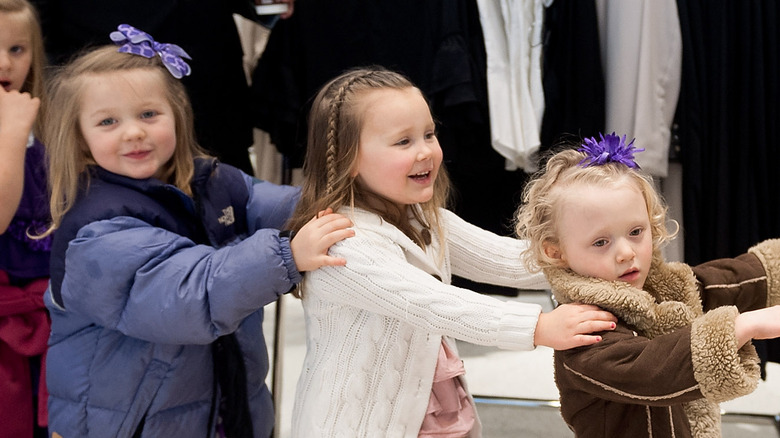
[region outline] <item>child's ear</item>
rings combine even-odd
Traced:
[[[555,261],[557,265],[562,265],[565,263],[562,259],[562,252],[560,249],[559,245],[553,243],[546,240],[542,245],[543,250],[546,256]]]

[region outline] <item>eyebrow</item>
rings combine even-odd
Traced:
[[[24,44],[29,45],[32,43],[32,39],[29,37],[18,36],[20,37],[16,37],[16,39],[11,40],[9,46],[13,46],[20,45]]]
[[[88,121],[102,120],[106,118],[113,117],[113,109],[99,109],[89,113],[84,113],[84,119]]]

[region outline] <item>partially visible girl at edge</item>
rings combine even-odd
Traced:
[[[37,239],[33,237],[43,232],[50,221],[44,148],[40,140],[38,111],[43,94],[43,79],[45,58],[38,16],[33,6],[25,0],[0,0],[0,408],[0,435],[24,438],[47,436],[46,389],[43,368],[49,333],[49,319],[42,297],[48,284],[51,238]]]
[[[49,402],[49,429],[54,437],[269,437],[275,424],[271,397],[265,383],[269,363],[262,329],[263,307],[296,286],[303,272],[325,265],[343,265],[345,260],[327,255],[329,245],[352,234],[349,219],[337,214],[314,213],[296,235],[280,231],[292,213],[300,192],[296,188],[263,182],[203,154],[195,141],[191,106],[179,78],[190,73],[185,52],[175,45],[157,43],[147,34],[125,24],[110,36],[118,46],[101,47],[80,56],[56,74],[50,86],[45,136],[50,148],[51,206],[54,234],[51,287],[45,298],[53,320],[48,364]]]
[[[455,339],[507,349],[532,350],[538,345],[566,348],[597,343],[601,338],[588,333],[614,328],[615,317],[593,306],[567,305],[542,314],[540,305],[508,302],[449,285],[452,274],[480,282],[529,289],[547,288],[543,277],[527,273],[519,256],[526,243],[509,237],[501,237],[469,224],[445,209],[449,187],[433,118],[425,97],[406,77],[380,68],[351,70],[324,85],[314,100],[310,115],[305,175],[301,200],[289,228],[299,230],[310,216],[328,206],[352,219],[356,236],[333,245],[330,254],[346,259],[349,264],[307,273],[302,292],[306,326],[307,351],[297,387],[293,413],[293,437],[355,437],[482,436],[474,402],[467,389]]]

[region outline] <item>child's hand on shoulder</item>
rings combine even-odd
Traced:
[[[352,224],[351,220],[342,214],[334,213],[330,208],[319,213],[300,229],[290,243],[293,257],[297,267],[300,272],[310,271],[326,265],[331,266],[342,266],[346,264],[346,259],[329,256],[328,251],[333,244],[346,238],[354,236],[354,231],[350,228]]]
[[[617,318],[611,313],[593,305],[579,304],[562,304],[550,312],[540,314],[537,324],[534,339],[535,345],[544,345],[557,350],[564,350],[576,347],[594,344],[601,341],[601,337],[592,333],[616,329]]]
[[[0,124],[3,126],[15,126],[26,138],[33,126],[40,104],[39,98],[33,97],[28,93],[23,93],[15,90],[7,91],[0,86]]]

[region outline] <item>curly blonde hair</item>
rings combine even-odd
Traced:
[[[530,180],[523,191],[522,202],[515,216],[515,230],[518,238],[529,240],[529,247],[523,254],[523,261],[528,269],[535,272],[545,268],[558,266],[558,261],[548,256],[543,248],[548,244],[560,244],[556,226],[557,210],[562,193],[569,187],[582,184],[604,186],[627,180],[631,182],[643,195],[649,216],[654,251],[658,250],[676,235],[677,231],[671,232],[667,229],[667,206],[655,188],[651,177],[636,169],[629,168],[626,164],[611,162],[603,165],[579,166],[586,154],[569,148],[551,156],[544,167]]]

